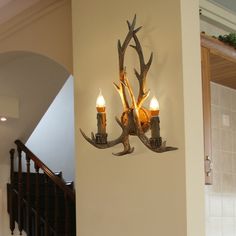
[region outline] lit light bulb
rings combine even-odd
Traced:
[[[101,90],[100,89],[99,96],[97,98],[96,103],[96,107],[98,112],[105,112],[105,100],[102,94]]]
[[[151,115],[154,116],[158,116],[159,114],[159,103],[155,96],[154,95],[150,102],[150,107]]]
[[[0,120],[3,122],[7,121],[7,118],[5,117],[1,117]]]

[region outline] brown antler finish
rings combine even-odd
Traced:
[[[120,85],[117,85],[115,82],[114,84],[121,98],[124,110],[125,111],[127,111],[130,107],[128,103],[126,95],[124,82],[126,74],[124,63],[124,59],[126,50],[135,33],[139,31],[142,28],[140,27],[136,29],[135,30],[136,18],[136,14],[131,25],[128,21],[129,31],[122,45],[120,40],[118,40],[118,46],[119,64],[119,75]]]
[[[166,147],[166,142],[164,142],[159,146],[154,148],[149,139],[144,133],[149,129],[150,124],[150,118],[149,111],[142,107],[143,102],[148,98],[149,94],[149,90],[146,90],[146,78],[147,74],[152,62],[153,56],[152,52],[147,63],[145,61],[141,45],[139,40],[136,34],[142,27],[135,28],[136,20],[136,14],[131,24],[128,20],[127,22],[129,30],[122,45],[119,39],[118,42],[119,70],[119,84],[113,83],[116,89],[120,96],[123,107],[123,113],[120,121],[116,116],[116,120],[122,129],[122,133],[117,139],[103,143],[98,143],[93,133],[91,134],[91,138],[87,137],[84,132],[80,129],[83,136],[89,143],[96,147],[100,149],[104,149],[112,147],[118,144],[123,144],[124,148],[122,152],[112,154],[119,156],[131,153],[134,151],[134,148],[130,146],[129,139],[129,135],[134,135],[138,136],[141,141],[146,147],[155,152],[164,152],[178,149],[171,147]],[[136,100],[128,79],[126,73],[126,69],[124,63],[125,54],[126,50],[129,45],[135,49],[138,55],[140,64],[140,73],[134,68],[134,72],[139,82],[139,92],[137,100]],[[126,89],[130,97],[131,104],[129,104],[126,93]],[[130,45],[132,38],[134,41],[135,45]]]
[[[121,152],[117,153],[113,153],[113,155],[120,156],[131,153],[135,150],[134,149],[133,147],[131,148],[129,141],[129,128],[123,125],[117,117],[116,116],[116,120],[122,129],[123,132],[122,133],[117,139],[110,141],[109,141],[105,144],[100,144],[96,143],[96,141],[93,131],[91,134],[91,138],[87,137],[84,132],[80,129],[81,132],[84,138],[91,144],[96,147],[100,149],[104,149],[112,147],[118,144],[123,144],[124,148],[125,149]]]

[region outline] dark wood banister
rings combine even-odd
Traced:
[[[75,192],[65,185],[65,183],[48,168],[41,160],[24,145],[20,140],[16,140],[15,143],[16,144],[18,148],[27,154],[28,156],[37,166],[38,167],[43,170],[44,173],[63,191],[71,200],[75,202]]]

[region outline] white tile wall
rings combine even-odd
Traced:
[[[236,90],[231,89],[211,82],[211,102],[212,124],[212,145],[213,171],[213,186],[205,186],[206,216],[206,236],[236,236]]]

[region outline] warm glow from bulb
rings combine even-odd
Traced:
[[[156,116],[154,115],[159,115],[159,103],[155,96],[154,95],[150,102],[150,107],[151,115]]]
[[[159,110],[159,103],[155,96],[151,99],[150,104],[150,110]]]
[[[7,121],[7,118],[5,117],[1,117],[0,120],[3,122]]]
[[[96,103],[96,107],[98,112],[104,112],[105,110],[105,104],[106,106],[105,101],[105,100],[102,94],[101,89],[99,95],[97,98]]]

